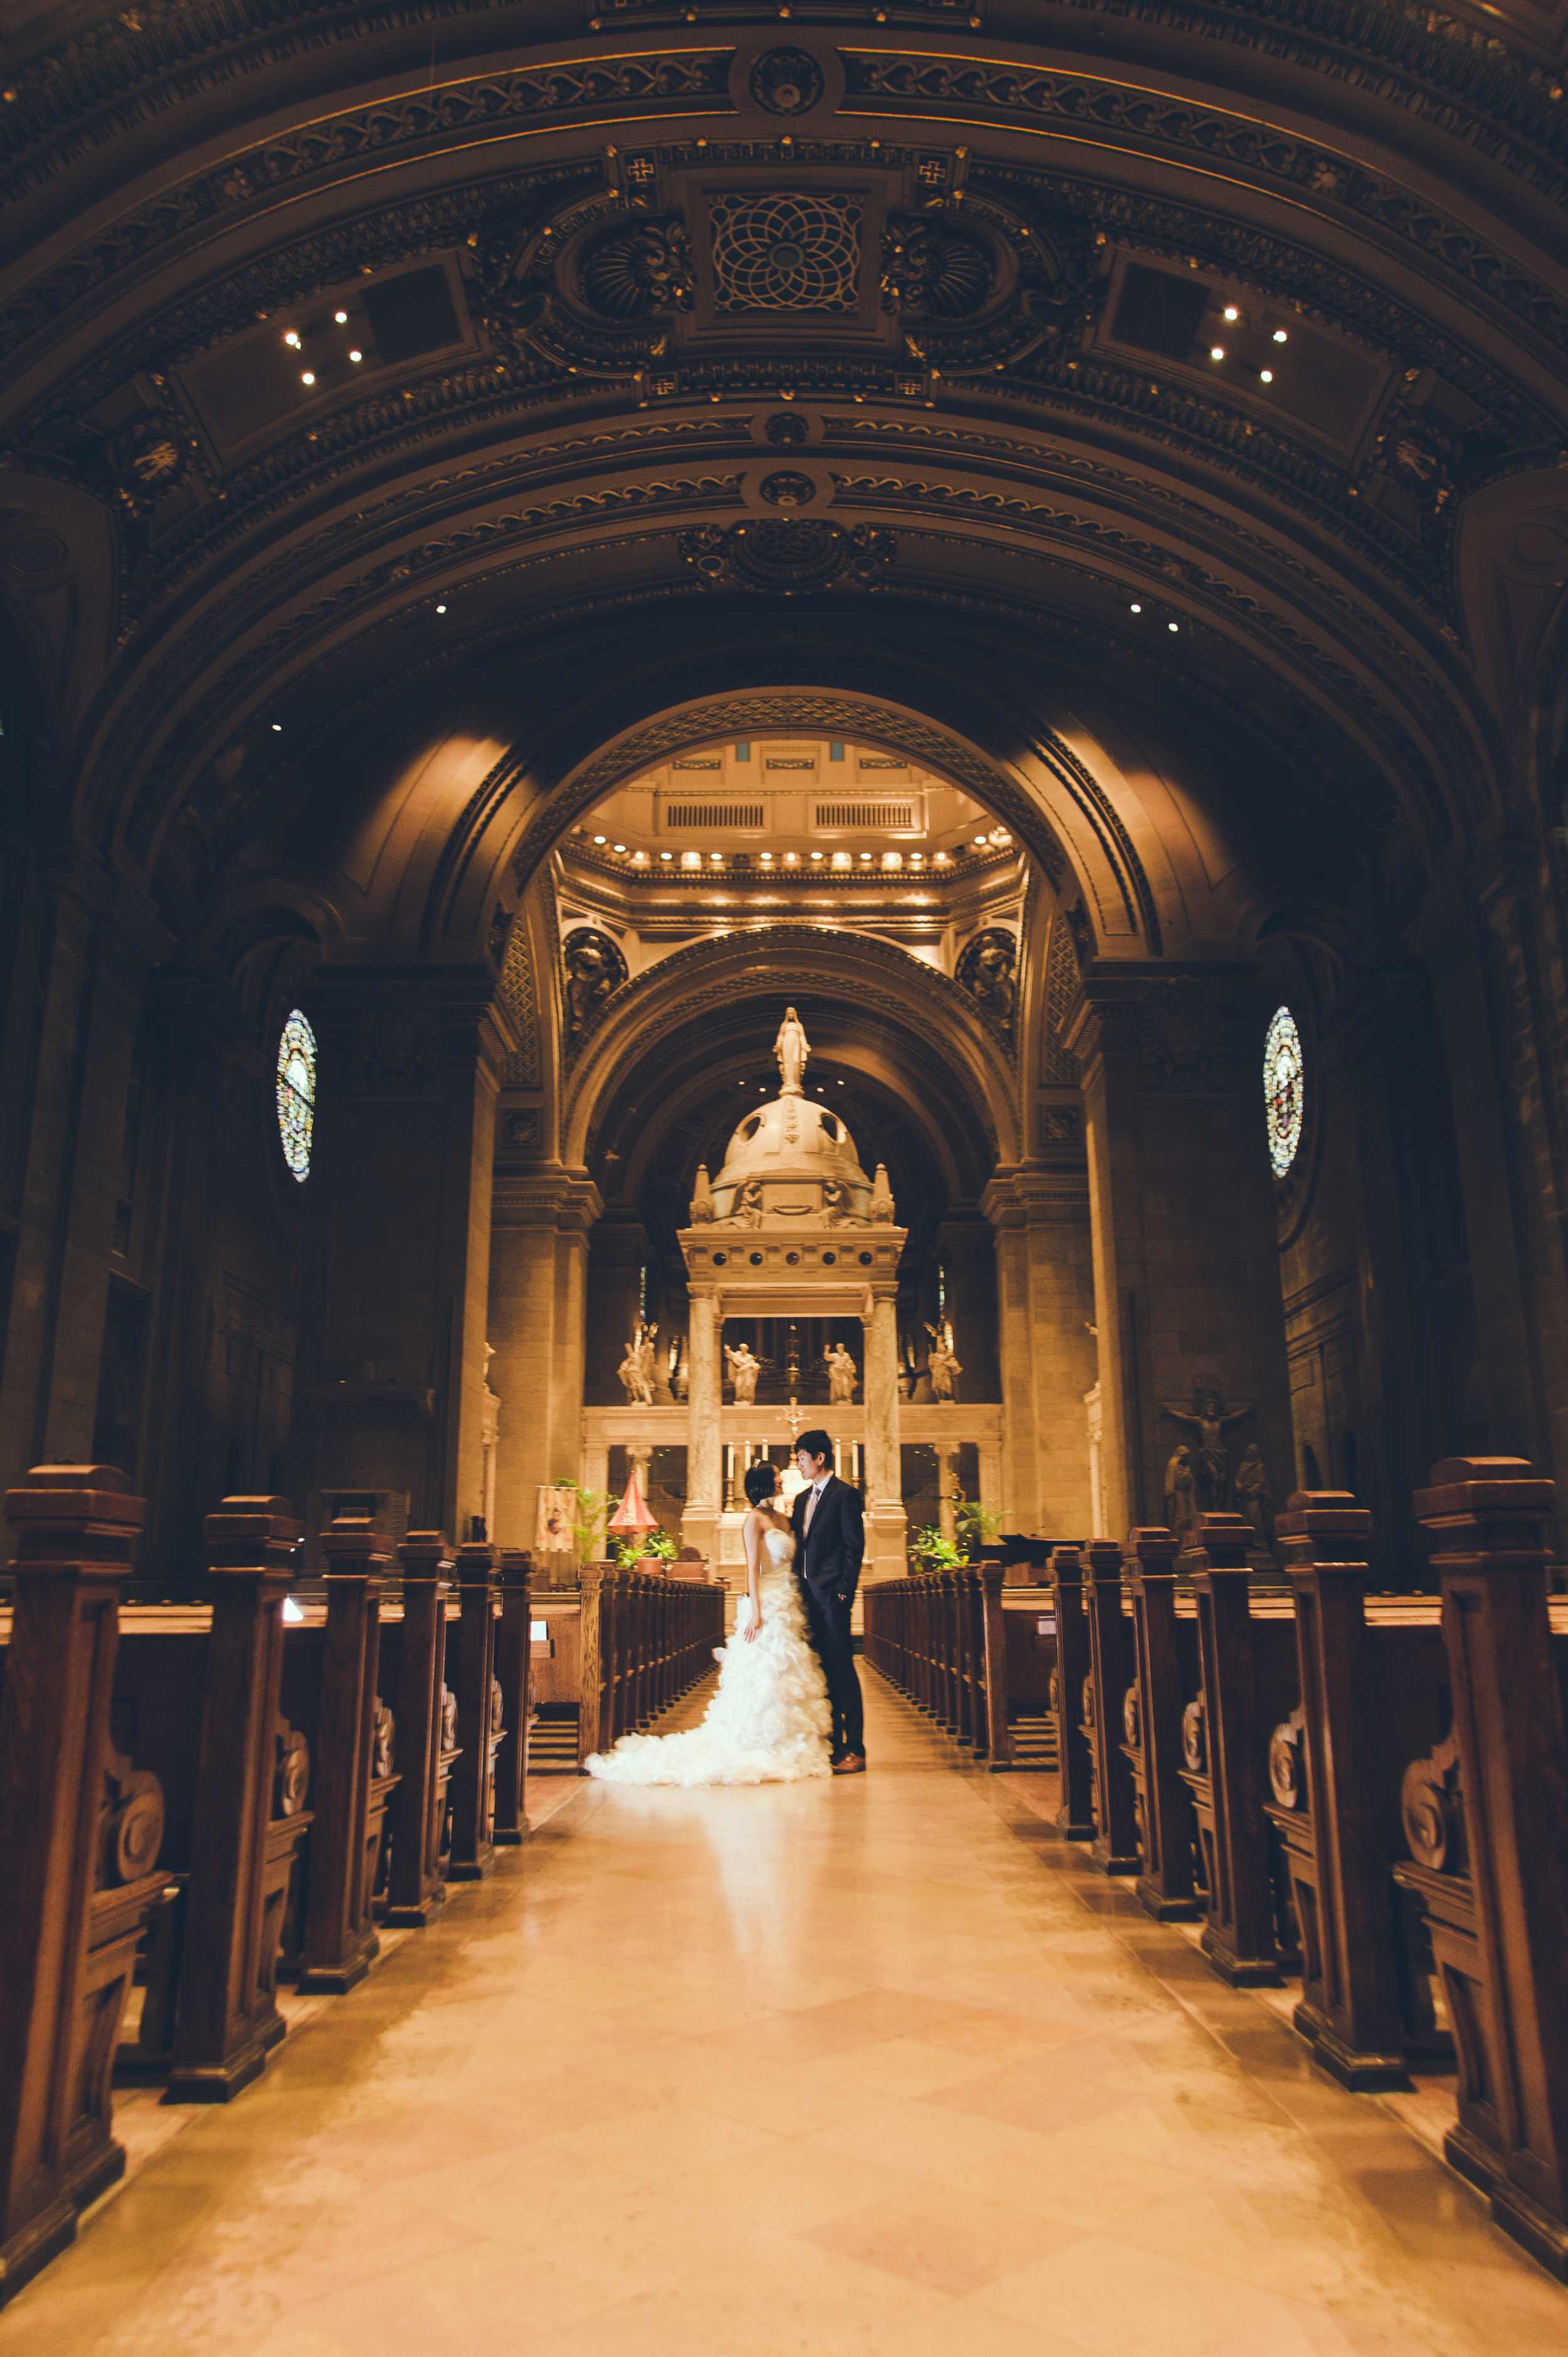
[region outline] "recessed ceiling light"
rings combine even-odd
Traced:
[[[1224,308],[1223,317],[1228,323],[1232,323],[1238,320],[1239,315],[1238,307],[1234,306],[1229,306]]]
[[[1129,609],[1133,614],[1140,614],[1142,610],[1141,603],[1132,603]]]
[[[301,380],[302,383],[307,387],[315,385],[316,378],[314,371],[302,371]]]
[[[815,863],[819,863],[822,860],[823,855],[820,852],[813,852],[811,856],[811,860]]]
[[[282,733],[282,724],[273,723],[272,727],[274,733]]]
[[[1168,630],[1174,633],[1178,630],[1178,625],[1174,621],[1167,624]]]
[[[771,864],[774,856],[769,852],[763,852],[760,856],[761,859],[764,864]]]
[[[983,834],[976,837],[973,840],[975,847],[984,847],[987,840],[986,836]]]
[[[722,864],[723,858],[722,853],[716,851],[710,854],[710,859],[713,864]]]
[[[346,310],[339,309],[335,312],[335,320],[337,324],[346,324],[349,316]]]
[[[612,846],[613,850],[618,854],[623,854],[626,849],[626,845],[618,843]]]
[[[606,835],[599,834],[593,836],[593,841],[597,845],[603,845],[607,840]]]
[[[356,349],[350,350],[349,356],[351,362],[358,363],[361,362],[363,356],[361,351]]]
[[[1225,356],[1224,347],[1216,345],[1210,348],[1210,357],[1213,361],[1222,361]]]
[[[1282,328],[1273,331],[1273,340],[1277,344],[1284,344],[1288,339],[1288,332]]]
[[[671,862],[673,858],[673,855],[667,851],[660,854],[660,856],[662,862]]]
[[[1262,370],[1260,373],[1262,382],[1267,384],[1272,383],[1273,380],[1273,373],[1272,370]]]
[[[863,852],[859,855],[862,864],[870,864],[874,856],[868,852]]]
[[[447,609],[445,603],[438,603],[435,609],[437,614],[445,614]]]
[[[285,345],[292,349],[296,350],[300,349],[300,338],[297,332],[290,330],[286,332],[285,338]]]

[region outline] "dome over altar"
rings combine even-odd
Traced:
[[[723,1167],[713,1183],[716,1214],[725,1216],[748,1181],[763,1182],[767,1209],[789,1214],[798,1203],[800,1213],[822,1210],[822,1190],[824,1184],[843,1187],[850,1199],[843,1207],[863,1217],[868,1214],[871,1183],[858,1161],[855,1147],[846,1125],[836,1114],[802,1094],[785,1094],[749,1112],[731,1135]]]

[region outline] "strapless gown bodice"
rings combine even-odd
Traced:
[[[735,1634],[716,1655],[720,1667],[719,1687],[701,1725],[664,1738],[632,1734],[585,1762],[588,1773],[601,1781],[639,1785],[752,1784],[829,1775],[830,1712],[822,1668],[809,1641],[799,1587],[792,1571],[795,1542],[787,1532],[764,1531],[757,1587],[762,1623],[760,1636],[749,1642],[750,1595],[741,1598]]]

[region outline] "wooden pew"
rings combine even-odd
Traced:
[[[285,2028],[275,2000],[275,1974],[285,1896],[311,1814],[303,1805],[300,1752],[280,1748],[279,1703],[283,1661],[282,1609],[303,1532],[281,1498],[229,1498],[205,1525],[213,1600],[196,1772],[189,1874],[174,2053],[165,2101],[227,2102],[259,2076]]]
[[[1082,1687],[1085,1714],[1083,1733],[1090,1761],[1090,1809],[1095,1829],[1090,1851],[1090,1863],[1106,1875],[1138,1874],[1136,1787],[1123,1737],[1125,1696],[1133,1677],[1134,1633],[1130,1614],[1123,1611],[1122,1550],[1115,1544],[1096,1540],[1086,1548],[1088,1577],[1086,1594],[1090,1669]]]
[[[1219,1975],[1233,1986],[1279,1986],[1283,1965],[1296,1962],[1287,1938],[1282,1948],[1279,1899],[1263,1804],[1272,1730],[1294,1708],[1298,1683],[1294,1619],[1253,1614],[1248,1550],[1256,1541],[1251,1525],[1239,1514],[1208,1512],[1195,1517],[1177,1568],[1190,1577],[1196,1607],[1200,1687],[1184,1712],[1184,1764],[1179,1772],[1193,1798],[1202,1867],[1203,1949]]]
[[[1054,1550],[1050,1566],[1057,1639],[1057,1663],[1052,1676],[1052,1706],[1056,1721],[1060,1803],[1056,1821],[1057,1831],[1069,1841],[1092,1841],[1095,1830],[1092,1804],[1092,1754],[1085,1732],[1083,1695],[1091,1673],[1090,1645],[1084,1603],[1086,1571],[1079,1547],[1071,1544]]]
[[[344,1995],[364,1977],[380,1944],[372,1921],[372,1903],[387,1811],[399,1780],[395,1771],[395,1716],[378,1695],[381,1598],[393,1544],[367,1516],[342,1515],[323,1533],[320,1546],[328,1562],[328,1604],[314,1730],[306,1728],[315,1752],[314,1821],[309,1838],[298,1984],[302,1990]],[[302,1631],[285,1638],[285,1690],[287,1695],[289,1661]]]
[[[436,1918],[446,1902],[447,1794],[457,1752],[456,1703],[445,1683],[447,1632],[446,1609],[454,1552],[441,1532],[410,1532],[396,1550],[401,1571],[401,1611],[388,1611],[384,1640],[389,1656],[384,1677],[395,1700],[401,1778],[390,1811],[390,1861],[382,1920],[391,1927],[422,1929]]]
[[[1009,1716],[1009,1645],[1003,1608],[1004,1566],[986,1560],[976,1566],[867,1584],[862,1590],[865,1659],[998,1773],[1014,1764]]]
[[[1402,1972],[1390,1865],[1401,1848],[1397,1803],[1401,1771],[1412,1749],[1437,1735],[1445,1669],[1434,1616],[1369,1608],[1366,1587],[1373,1521],[1348,1493],[1303,1492],[1294,1494],[1275,1527],[1294,1597],[1300,1703],[1273,1731],[1267,1814],[1280,1837],[1302,1949],[1303,1995],[1293,2019],[1322,2068],[1352,2091],[1408,2087],[1406,2048],[1420,2033],[1408,2002],[1402,2007]]]
[[[724,1588],[682,1578],[626,1571],[612,1564],[585,1566],[576,1621],[577,1768],[581,1773],[588,1757],[645,1723],[656,1708],[682,1693],[712,1666],[714,1650],[724,1640]]]
[[[497,1713],[501,1695],[494,1676],[496,1549],[486,1541],[467,1542],[456,1549],[455,1570],[460,1611],[456,1631],[456,1665],[450,1683],[456,1705],[456,1755],[451,1773],[451,1839],[446,1871],[450,1881],[480,1880],[494,1868],[496,1855],[493,1832],[495,1762],[505,1731]]]
[[[1141,1905],[1157,1921],[1192,1921],[1199,1915],[1194,1876],[1196,1825],[1190,1793],[1182,1779],[1184,1698],[1198,1684],[1196,1618],[1177,1618],[1176,1563],[1181,1543],[1167,1528],[1136,1528],[1129,1536],[1126,1569],[1133,1606],[1134,1675],[1121,1706],[1123,1747],[1133,1785],[1140,1869],[1134,1890]]]
[[[112,2135],[111,2067],[144,1920],[164,1888],[155,1864],[162,1834],[162,1801],[154,1777],[127,1760],[110,1740],[109,1706],[118,1638],[118,1603],[145,1507],[115,1468],[37,1467],[6,1498],[6,1516],[19,1535],[0,1717],[0,2306],[75,2237],[78,2212],[124,2172],[124,2151]]]
[[[1402,1799],[1412,1859],[1395,1877],[1422,1901],[1459,2053],[1457,2117],[1444,2144],[1450,2164],[1487,2194],[1496,2222],[1562,2281],[1568,2282],[1568,1747],[1563,1726],[1568,1638],[1553,1633],[1541,1526],[1555,1492],[1523,1459],[1443,1460],[1415,1500],[1417,1519],[1431,1534],[1453,1690],[1453,1727],[1445,1739],[1409,1766]]]
[[[532,1555],[520,1550],[501,1550],[497,1557],[500,1610],[495,1631],[494,1675],[500,1694],[504,1732],[495,1756],[492,1838],[498,1846],[518,1846],[527,1839],[526,1791],[530,1728],[532,1721]]]

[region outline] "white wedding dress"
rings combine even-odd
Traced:
[[[637,1785],[746,1785],[829,1775],[831,1716],[823,1674],[809,1641],[802,1603],[791,1570],[795,1542],[788,1533],[767,1530],[758,1586],[763,1629],[755,1642],[745,1638],[751,1614],[749,1595],[741,1600],[736,1632],[718,1654],[720,1685],[702,1723],[665,1738],[630,1733],[607,1752],[590,1756],[586,1772],[601,1781]]]

